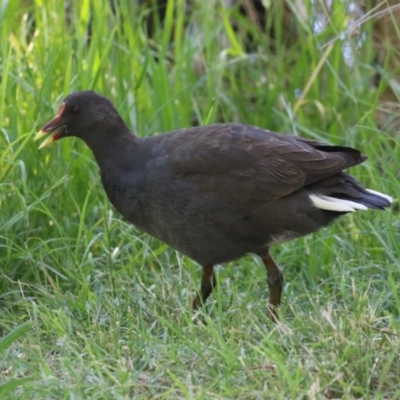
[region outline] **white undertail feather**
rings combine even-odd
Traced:
[[[364,189],[368,192],[372,194],[374,194],[382,197],[386,199],[391,203],[393,202],[393,198],[391,196],[384,194],[380,192],[369,189]]]
[[[313,203],[315,207],[321,209],[330,211],[345,212],[353,212],[357,210],[366,210],[369,208],[364,205],[354,201],[346,200],[324,195],[316,194],[310,194],[309,197]],[[365,189],[370,193],[377,196],[381,197],[385,199],[391,203],[393,201],[392,197],[370,189]]]
[[[364,210],[368,208],[360,204],[346,200],[343,200],[327,196],[321,195],[317,195],[313,194],[309,196],[315,207],[320,209],[332,211],[343,212],[353,212],[359,209]]]

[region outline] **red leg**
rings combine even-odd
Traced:
[[[278,319],[277,310],[280,304],[281,300],[281,296],[283,285],[283,276],[277,265],[275,263],[271,256],[268,254],[265,256],[261,257],[267,271],[267,281],[270,292],[269,303],[269,307],[270,317],[273,322],[276,322]]]
[[[200,293],[195,298],[192,303],[192,309],[195,310],[202,306],[211,293],[213,289],[216,285],[216,281],[215,276],[213,270],[213,265],[207,265],[203,267],[203,272],[202,276]]]

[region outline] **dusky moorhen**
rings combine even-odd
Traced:
[[[260,256],[267,270],[267,281],[270,292],[269,305],[272,320],[276,321],[283,283],[282,274],[269,253],[269,247],[312,233],[327,225],[341,215],[358,210],[383,209],[391,204],[392,197],[362,187],[356,179],[343,172],[347,168],[361,163],[368,158],[356,149],[328,144],[295,136],[279,134],[257,127],[231,123],[183,129],[148,138],[139,138],[132,134],[110,100],[92,91],[81,91],[69,95],[61,105],[55,118],[42,128],[35,140],[49,133],[54,133],[41,144],[40,149],[61,138],[75,136],[83,139],[92,151],[100,169],[102,182],[110,201],[123,216],[134,225],[198,262],[203,268],[201,288],[193,303],[194,310],[206,301],[216,283],[213,265],[238,259],[248,253],[254,253]]]

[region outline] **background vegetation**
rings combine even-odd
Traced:
[[[224,8],[216,1],[169,1],[164,22],[152,18],[151,36],[148,28],[150,8],[135,7],[127,0],[108,2],[19,0],[0,2],[0,209],[0,308],[0,398],[16,399],[236,398],[241,399],[400,398],[400,307],[399,216],[397,199],[389,212],[359,212],[312,236],[273,248],[273,254],[284,270],[285,288],[280,324],[274,325],[268,320],[266,275],[260,260],[252,255],[218,269],[219,286],[202,313],[206,324],[193,324],[189,303],[199,285],[200,269],[194,262],[130,226],[108,205],[93,158],[84,144],[74,139],[63,140],[39,152],[31,137],[52,117],[63,97],[75,90],[94,89],[111,98],[133,131],[142,137],[173,129],[216,122],[235,121],[359,148],[369,156],[369,161],[351,171],[368,187],[398,197],[400,148],[396,130],[380,130],[375,118],[380,109],[380,95],[388,85],[397,88],[398,82],[381,64],[379,85],[374,85],[377,71],[371,29],[378,16],[373,13],[355,26],[347,2],[333,2],[320,30],[317,14],[306,1],[304,16],[294,10],[295,26],[292,31],[280,22],[285,12],[282,5],[267,8],[265,24],[261,29],[238,11],[238,7]]]

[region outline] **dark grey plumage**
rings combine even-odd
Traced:
[[[94,92],[87,91],[70,94],[64,101],[65,106],[55,124],[54,120],[43,128],[44,132],[58,130],[57,139],[66,136],[77,136],[84,140],[93,152],[100,169],[103,184],[110,201],[124,217],[139,228],[161,240],[204,266],[211,266],[211,272],[203,276],[201,302],[207,297],[214,283],[212,265],[240,258],[247,253],[256,253],[262,257],[268,269],[268,247],[314,232],[347,212],[364,207],[382,209],[390,205],[390,197],[363,188],[357,180],[342,171],[367,159],[358,150],[341,146],[335,146],[294,136],[280,134],[256,127],[237,124],[219,124],[180,130],[141,140],[131,133],[110,101]],[[282,285],[281,275],[271,266],[278,281],[277,286]]]

